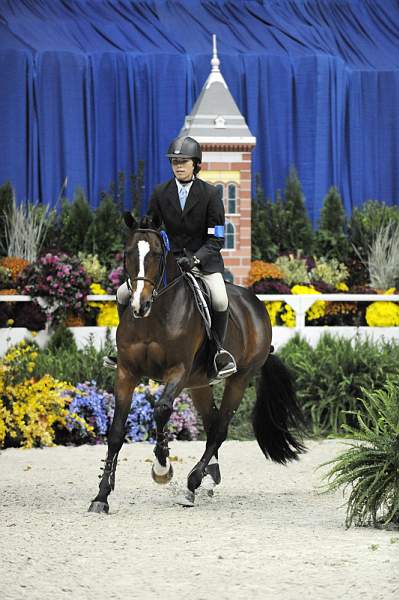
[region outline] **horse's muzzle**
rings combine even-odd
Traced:
[[[134,318],[144,318],[150,315],[152,303],[149,300],[140,305],[139,310],[135,309],[132,305],[132,311]]]

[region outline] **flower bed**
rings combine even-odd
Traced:
[[[38,364],[40,351],[34,344],[23,341],[10,348],[0,362],[0,447],[21,447],[48,446],[60,443],[67,444],[96,443],[105,441],[113,418],[115,403],[114,395],[98,386],[95,380],[80,382],[68,381],[59,379],[50,374],[38,375]],[[126,428],[126,441],[155,441],[155,425],[153,415],[155,402],[161,396],[164,386],[151,382],[139,385],[134,391]],[[174,412],[168,424],[169,439],[195,440],[198,435],[196,415],[191,399],[187,394],[181,393],[174,401]],[[65,356],[68,361],[73,361],[73,349],[66,349]],[[61,349],[54,349],[59,358],[62,354]],[[62,370],[59,363],[58,372]]]

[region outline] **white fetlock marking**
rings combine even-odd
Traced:
[[[201,485],[202,488],[207,491],[213,491],[216,486],[216,484],[211,476],[212,475],[207,474],[203,479]]]
[[[157,458],[154,462],[153,466],[155,474],[159,476],[163,476],[167,474],[169,472],[170,468],[170,463],[168,457],[166,460],[166,466],[161,465],[158,461]]]

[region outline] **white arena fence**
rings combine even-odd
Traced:
[[[296,316],[296,327],[273,326],[273,344],[276,349],[283,345],[293,336],[298,333],[312,345],[316,344],[322,334],[327,333],[348,338],[355,338],[356,336],[367,337],[374,340],[382,339],[389,340],[395,339],[399,341],[399,327],[337,326],[317,326],[307,325],[305,321],[306,312],[316,301],[337,302],[399,302],[399,295],[359,294],[340,293],[336,294],[316,294],[302,295],[264,294],[256,296],[263,301],[283,301],[292,307]],[[26,328],[0,328],[0,355],[4,354],[9,347],[25,338],[33,338],[40,347],[44,347],[49,339],[50,335],[47,329],[32,335]],[[71,327],[78,347],[82,347],[91,340],[96,348],[100,348],[105,339],[107,327]],[[31,301],[32,297],[28,295],[0,295],[0,301],[9,302],[24,302]],[[116,295],[88,295],[87,302],[96,301],[107,302],[116,300]],[[111,339],[115,339],[116,328],[111,328]]]

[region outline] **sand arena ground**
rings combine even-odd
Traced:
[[[284,467],[266,461],[255,442],[226,442],[220,454],[222,482],[212,499],[200,493],[195,508],[175,506],[173,499],[185,482],[187,473],[202,453],[203,442],[176,442],[171,444],[176,478],[166,487],[157,486],[150,478],[152,447],[147,444],[125,445],[120,454],[116,490],[110,497],[110,516],[87,513],[87,508],[97,489],[100,460],[105,454],[104,446],[61,447],[30,450],[4,450],[0,456],[1,487],[0,530],[0,599],[5,600],[67,600],[137,599],[244,600],[252,599],[281,600],[324,600],[345,598],[349,600],[387,600],[399,597],[399,532],[360,528],[345,529],[341,493],[321,495],[317,491],[322,473],[314,468],[333,457],[342,447],[341,442],[328,440],[308,443],[309,451],[299,462]]]

